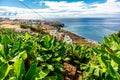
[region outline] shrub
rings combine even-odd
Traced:
[[[20,24],[20,27],[26,29],[32,27],[26,24]]]

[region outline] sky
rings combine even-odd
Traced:
[[[120,0],[0,0],[0,17],[17,18],[34,19],[39,19],[56,18],[77,18],[96,17],[120,17]]]

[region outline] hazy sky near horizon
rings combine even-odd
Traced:
[[[120,0],[0,0],[0,17],[18,18],[26,18],[33,19],[50,18],[69,18],[86,17],[120,17]],[[28,9],[28,7],[30,8],[32,9]]]

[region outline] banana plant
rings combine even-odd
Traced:
[[[111,35],[107,38],[108,37],[104,37],[103,43],[97,47],[95,48],[94,46],[93,51],[95,56],[93,58],[90,62],[89,65],[90,65],[87,71],[89,71],[87,72],[91,74],[88,74],[92,76],[89,76],[89,78],[92,77],[92,79],[105,79],[109,80],[110,79],[115,80],[119,80],[120,78],[119,69],[120,71],[120,62],[119,64],[120,58],[120,53],[119,55],[120,47],[120,39],[115,35]]]

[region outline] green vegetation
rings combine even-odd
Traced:
[[[20,24],[20,27],[24,29],[26,29],[31,27],[33,27],[26,24]]]
[[[119,37],[116,36],[116,35],[112,35],[107,38],[105,37],[103,41],[103,43],[98,46],[95,47],[91,50],[93,50],[93,54],[91,58],[91,62],[90,60],[88,69],[85,69],[89,72],[84,75],[89,75],[86,77],[90,80],[93,80],[93,78],[96,80],[120,80],[120,72],[119,74],[120,68],[120,62],[119,64],[120,58],[120,41]]]
[[[120,41],[119,37],[115,35],[111,35],[107,38],[108,37],[105,37],[102,43],[92,48],[87,46],[79,46],[75,45],[67,44],[62,41],[57,42],[56,38],[52,37],[48,35],[41,34],[35,35],[26,33],[24,34],[13,31],[15,30],[1,28],[0,31],[0,80],[64,80],[64,76],[63,74],[65,71],[63,64],[64,62],[69,63],[73,65],[77,68],[77,71],[81,71],[82,80],[120,80],[120,63],[119,65],[120,59]]]
[[[57,28],[60,27],[58,28],[63,27],[64,27],[64,24],[58,21],[54,21],[52,22],[46,22],[46,24],[50,25]]]
[[[24,29],[29,29],[34,32],[42,32],[41,25],[42,27],[41,23],[39,23],[35,26],[30,26],[26,24],[20,24],[20,27]]]
[[[42,27],[30,27],[30,30],[34,32],[41,32],[42,33],[43,32],[41,28]]]
[[[117,35],[120,39],[120,29],[117,34]]]

